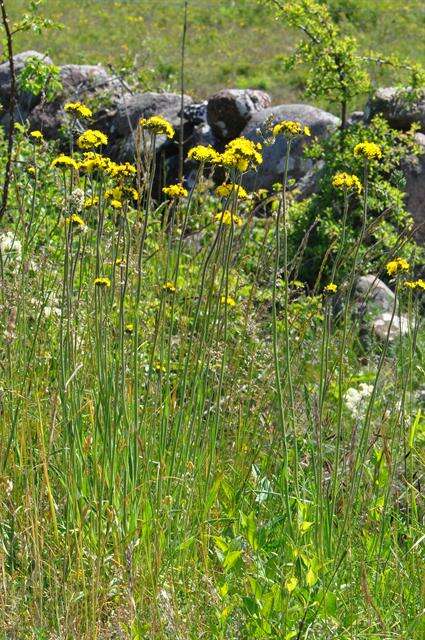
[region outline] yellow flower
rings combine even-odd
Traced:
[[[75,160],[69,156],[68,156],[64,154],[61,154],[58,156],[52,161],[51,166],[54,167],[64,168],[68,168],[70,167],[74,169],[78,169],[78,166]]]
[[[82,217],[81,217],[77,214],[74,213],[65,219],[65,221],[73,226],[78,227],[82,229],[86,228],[86,224]]]
[[[110,161],[110,165],[108,169],[108,174],[112,177],[130,177],[134,176],[137,172],[136,167],[128,162],[122,164],[118,164]]]
[[[225,304],[228,306],[232,307],[236,306],[236,301],[230,296],[228,296],[222,295],[220,300],[221,302],[221,304]]]
[[[97,153],[93,152],[87,152],[83,154],[83,160],[79,162],[78,167],[81,172],[89,174],[93,173],[95,171],[103,171],[107,173],[109,172],[111,164],[113,164],[110,159]]]
[[[421,279],[419,279],[415,281],[407,281],[404,283],[404,287],[413,290],[420,288],[418,289],[425,289],[425,280]]]
[[[183,184],[175,184],[163,188],[162,190],[164,194],[168,196],[169,198],[174,199],[186,197],[188,196],[188,191],[181,185]]]
[[[299,136],[311,136],[311,132],[308,126],[305,126],[298,122],[286,120],[283,120],[275,125],[272,130],[273,136],[278,137],[279,135],[283,135],[287,137],[292,138]]]
[[[168,281],[163,284],[162,289],[170,293],[174,293],[176,292],[176,288],[173,282],[169,281]]]
[[[154,370],[158,373],[164,373],[166,372],[166,368],[159,362],[158,362],[154,364]]]
[[[334,283],[330,283],[324,287],[324,293],[332,294],[336,292],[338,288],[336,284]]]
[[[95,277],[94,284],[95,286],[108,288],[111,286],[111,282],[109,278],[107,277],[97,277],[96,279]]]
[[[356,145],[354,149],[354,156],[357,158],[363,158],[369,160],[379,160],[382,156],[382,152],[380,146],[375,143],[371,142],[364,142]]]
[[[341,172],[334,175],[332,179],[332,186],[337,189],[348,190],[356,190],[360,194],[362,190],[362,186],[360,180],[356,175],[343,172]]]
[[[64,105],[64,110],[67,112],[72,113],[79,116],[83,118],[90,118],[92,115],[92,111],[86,106],[79,102],[69,102]]]
[[[114,199],[113,198],[110,202],[110,205],[115,209],[121,209],[122,207],[123,206],[121,201]]]
[[[196,161],[202,163],[216,163],[220,158],[220,154],[214,149],[210,146],[198,145],[189,150],[188,155],[188,160]]]
[[[236,168],[241,172],[245,172],[250,168],[254,168],[262,163],[262,157],[260,152],[261,148],[261,144],[254,142],[243,137],[240,137],[233,140],[226,145],[225,150],[221,155],[219,161],[223,166],[230,168]]]
[[[99,200],[98,196],[93,196],[86,198],[84,201],[84,208],[90,208],[95,206],[98,205],[99,201]]]
[[[34,139],[36,141],[40,141],[40,143],[43,139],[43,135],[42,132],[38,130],[35,130],[29,133],[30,137]]]
[[[151,132],[157,135],[166,135],[170,139],[174,138],[175,132],[173,126],[165,119],[160,116],[153,116],[149,118],[144,118],[140,119],[139,124],[142,129],[146,129]]]
[[[409,263],[405,259],[401,258],[395,258],[395,259],[387,263],[386,268],[387,272],[389,276],[397,275],[399,272],[408,271],[410,267]]]
[[[132,333],[134,330],[134,325],[133,323],[130,323],[126,324],[124,329],[126,333]]]
[[[291,576],[293,577],[288,578],[285,583],[285,587],[289,593],[292,593],[296,588],[298,584],[298,580],[295,576]]]
[[[89,149],[108,144],[108,139],[106,135],[98,130],[93,130],[89,129],[79,136],[77,140],[77,146],[81,149]]]
[[[239,227],[242,226],[243,222],[242,218],[236,214],[231,214],[233,213],[227,210],[222,212],[217,213],[214,217],[215,221],[220,222],[225,225],[230,226],[232,223]]]
[[[215,192],[218,197],[227,198],[233,193],[237,193],[237,197],[240,199],[244,199],[248,198],[248,194],[243,187],[233,183],[226,183],[221,185],[216,188]]]

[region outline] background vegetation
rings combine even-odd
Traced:
[[[181,33],[183,0],[76,0],[48,0],[44,4],[45,12],[52,19],[64,24],[64,30],[39,36],[30,32],[17,37],[16,50],[34,48],[48,52],[56,63],[102,63],[127,72],[132,70],[146,88],[176,89],[178,85],[179,63],[177,54]],[[187,92],[200,99],[223,87],[261,88],[271,92],[275,102],[298,100],[302,94],[302,71],[284,71],[282,58],[288,54],[298,36],[280,20],[276,23],[274,10],[254,0],[189,0],[189,25],[187,55]],[[346,32],[355,34],[365,54],[377,49],[386,54],[394,54],[420,62],[425,62],[425,52],[422,43],[425,24],[425,8],[422,0],[411,0],[401,3],[396,0],[332,0],[326,3]],[[11,4],[12,18],[21,15],[27,5],[27,0],[15,0]],[[386,71],[377,69],[374,73],[376,83],[383,83]]]

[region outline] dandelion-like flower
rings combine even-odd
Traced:
[[[128,162],[122,164],[118,164],[111,161],[107,171],[108,175],[115,178],[133,177],[137,172],[136,167]]]
[[[86,198],[85,197],[84,204],[85,205],[83,205],[85,209],[88,209],[98,205],[99,203],[99,197],[97,196],[91,196]]]
[[[272,131],[273,137],[278,137],[280,134],[289,138],[293,138],[301,136],[311,136],[311,132],[309,127],[294,121],[284,120],[274,125]]]
[[[96,148],[102,145],[107,145],[108,139],[106,135],[99,130],[95,130],[89,129],[79,136],[77,140],[77,146],[81,149],[89,149]]]
[[[42,132],[38,130],[33,130],[35,131],[31,131],[29,135],[35,142],[42,142],[44,138],[43,134]]]
[[[124,329],[125,333],[130,334],[134,331],[134,325],[133,323],[129,323],[125,325]]]
[[[243,222],[242,218],[236,214],[226,209],[225,211],[217,213],[214,217],[215,221],[220,222],[225,225],[229,226],[233,224],[238,227],[242,226]]]
[[[102,155],[95,152],[90,151],[83,154],[83,160],[78,163],[78,167],[81,172],[85,174],[91,174],[96,171],[103,172],[109,174],[112,163],[113,164],[111,160],[105,156]]]
[[[144,118],[140,119],[139,124],[142,129],[145,129],[156,135],[166,135],[170,139],[174,138],[175,132],[173,126],[164,118],[160,116],[153,116],[149,118]]]
[[[86,106],[80,102],[69,102],[64,105],[64,110],[67,112],[83,118],[89,118],[93,115],[91,109]]]
[[[176,291],[176,287],[173,282],[169,281],[168,281],[163,284],[162,289],[170,293],[175,293]]]
[[[410,267],[408,261],[402,258],[395,258],[395,259],[387,263],[386,268],[388,275],[391,276],[397,275],[402,272],[408,271]]]
[[[336,293],[338,288],[336,284],[331,282],[325,286],[323,290],[325,294],[332,294]]]
[[[111,282],[109,278],[107,277],[96,277],[94,280],[94,285],[97,287],[104,288],[108,288],[111,286]]]
[[[64,154],[61,154],[55,158],[54,159],[51,164],[52,167],[56,167],[65,169],[68,168],[72,168],[76,170],[78,169],[78,166],[76,161],[71,157]]]
[[[243,187],[238,185],[234,183],[227,183],[220,185],[216,188],[215,193],[219,197],[223,198],[227,198],[233,193],[237,194],[237,197],[242,200],[248,198],[248,193]]]
[[[236,302],[235,299],[230,296],[228,296],[222,295],[220,300],[222,305],[223,304],[224,304],[230,307],[232,307],[236,306]]]
[[[362,190],[362,186],[360,181],[358,177],[353,174],[349,174],[345,172],[339,172],[333,176],[332,181],[332,186],[337,189],[346,190],[348,191],[352,190],[357,191],[359,195]]]
[[[121,209],[123,206],[123,205],[121,201],[116,199],[111,199],[110,202],[111,207],[117,210]]]
[[[375,143],[371,142],[364,142],[356,145],[354,149],[354,156],[357,158],[361,158],[369,160],[379,160],[382,156],[382,152],[380,146]]]
[[[420,278],[420,279],[413,281],[408,281],[404,282],[404,287],[411,290],[421,289],[425,290],[425,280],[424,280]]]
[[[83,218],[77,214],[73,213],[65,219],[65,222],[70,225],[76,228],[78,228],[82,230],[86,229],[86,224]]]
[[[197,145],[189,150],[188,155],[188,160],[196,161],[202,163],[216,163],[220,160],[220,155],[211,145],[207,146],[203,145]]]
[[[162,189],[163,193],[171,199],[183,198],[188,196],[188,191],[184,188],[182,184],[173,184],[175,185],[170,185]]]
[[[242,173],[251,168],[255,168],[262,163],[262,157],[260,152],[262,148],[261,143],[256,143],[243,137],[240,137],[233,140],[227,144],[223,153],[220,157],[219,162],[225,167],[238,169]]]

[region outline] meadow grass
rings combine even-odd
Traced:
[[[176,90],[179,86],[179,45],[181,37],[183,0],[121,0],[96,0],[92,1],[46,0],[40,12],[64,25],[64,30],[38,35],[32,31],[16,37],[17,50],[35,48],[50,54],[55,63],[105,64],[141,83],[142,88],[153,90],[161,89]],[[283,58],[290,53],[295,40],[294,33],[281,17],[277,23],[272,8],[254,0],[189,0],[186,91],[199,100],[224,87],[255,88],[269,90],[275,102],[299,101],[303,91],[303,70],[285,70]],[[425,18],[422,0],[409,0],[401,5],[395,0],[381,0],[375,3],[368,0],[331,0],[327,3],[345,32],[355,34],[365,56],[379,48],[382,53],[424,63],[425,55],[421,44]],[[20,18],[28,4],[28,0],[15,0],[9,4],[12,18]],[[379,85],[388,81],[388,71],[385,67],[374,70],[374,82]],[[323,103],[332,109],[333,104]]]
[[[353,252],[344,252],[344,239],[334,255],[333,276],[339,288],[314,295],[299,286],[287,248],[289,202],[285,175],[272,217],[253,217],[253,201],[237,189],[247,161],[232,151],[226,176],[233,186],[224,197],[210,195],[210,165],[200,165],[194,187],[180,198],[155,201],[152,196],[155,157],[151,151],[156,134],[139,126],[135,168],[74,154],[75,168],[60,161],[52,168],[57,143],[35,142],[23,128],[18,134],[10,219],[4,221],[1,239],[2,389],[1,401],[0,612],[3,638],[144,638],[219,639],[276,638],[421,640],[424,636],[423,501],[421,497],[425,424],[417,397],[423,378],[423,332],[416,293],[404,287],[406,269],[394,267],[400,310],[410,318],[409,332],[392,343],[388,337],[366,352],[347,301],[362,266],[358,254],[368,222],[368,189],[362,188],[363,228]],[[349,276],[340,282],[338,274],[343,261]],[[343,310],[335,316],[336,296]]]

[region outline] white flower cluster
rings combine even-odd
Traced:
[[[368,404],[368,400],[373,392],[374,387],[365,383],[361,383],[357,389],[352,387],[348,389],[344,395],[345,404],[355,420],[361,419],[365,416]]]
[[[1,258],[3,262],[3,266],[19,263],[21,258],[22,248],[21,242],[17,239],[15,234],[11,231],[4,233],[0,235],[0,246]]]

